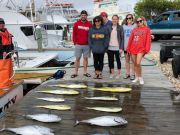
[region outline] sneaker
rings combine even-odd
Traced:
[[[139,78],[137,77],[131,82],[134,83],[135,83],[139,81]]]
[[[110,77],[108,78],[112,79],[114,76],[114,74],[110,74]]]
[[[116,79],[119,79],[120,78],[120,74],[119,73],[116,77]]]
[[[139,77],[139,82],[142,86],[144,83],[144,81],[142,77]]]
[[[126,74],[126,76],[122,78],[126,79],[131,78],[129,77],[131,76]]]
[[[131,75],[130,78],[130,80],[134,80],[135,79],[135,75]]]

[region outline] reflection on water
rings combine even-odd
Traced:
[[[147,126],[148,120],[147,115],[144,108],[141,104],[141,94],[142,88],[138,87],[132,86],[132,91],[129,93],[115,93],[109,92],[95,91],[88,89],[76,89],[81,93],[77,96],[53,95],[49,94],[37,93],[34,90],[28,93],[21,103],[12,107],[12,108],[8,110],[7,115],[0,120],[1,125],[5,124],[7,128],[8,127],[15,127],[34,124],[39,125],[45,126],[54,129],[56,135],[91,135],[95,134],[104,135],[119,135],[144,134],[146,130],[145,127]],[[58,123],[48,124],[26,119],[21,115],[27,114],[44,113],[48,113],[48,109],[36,108],[32,106],[39,105],[43,105],[58,104],[39,100],[34,97],[58,97],[65,98],[65,103],[57,103],[60,104],[66,104],[72,107],[72,111],[60,111],[52,110],[51,113],[56,114],[62,117],[62,122]],[[81,124],[75,127],[73,126],[76,120],[82,120],[101,116],[108,115],[120,116],[124,118],[129,122],[128,125],[120,127],[104,127],[92,126],[84,124]],[[88,110],[84,108],[88,106],[89,107],[122,107],[123,111],[119,113],[110,113],[97,111],[93,110]],[[82,98],[86,96],[87,97],[100,96],[114,96],[118,98],[118,101],[105,101],[89,100]],[[98,84],[90,83],[84,83],[90,87],[120,87],[120,84],[106,84],[96,83]],[[35,90],[50,89],[58,89],[55,87],[45,87],[41,86]],[[1,132],[0,135],[8,135],[13,134],[8,132]],[[63,88],[58,88],[59,90]]]

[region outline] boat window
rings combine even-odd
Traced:
[[[62,26],[58,25],[55,25],[57,31],[58,30],[62,30],[63,29]]]
[[[62,26],[55,24],[56,25],[52,24],[50,25],[44,25],[45,30],[62,30],[63,29]]]
[[[168,21],[169,19],[170,14],[163,14],[161,15],[155,19],[154,18],[154,23],[156,23],[164,21]]]
[[[103,4],[99,4],[99,8],[105,8],[109,6],[110,5],[112,4],[110,3],[107,3]]]
[[[176,21],[180,21],[180,12],[177,12],[173,14],[173,20]]]
[[[33,35],[33,26],[22,26],[24,27],[20,27],[21,31],[27,36],[29,36]]]

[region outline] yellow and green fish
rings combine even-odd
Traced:
[[[122,108],[120,107],[86,107],[86,109],[97,110],[97,111],[110,112],[118,112],[122,111]]]
[[[42,91],[38,91],[36,92],[43,93],[51,94],[64,95],[75,95],[79,94],[79,92],[74,90],[46,90]]]
[[[81,84],[60,84],[56,85],[48,85],[51,86],[60,87],[65,88],[76,89],[80,89],[87,88],[87,85]]]
[[[65,110],[69,110],[72,108],[70,106],[66,105],[38,105],[40,106],[36,106],[34,107],[41,108],[42,108],[54,110],[61,110],[59,111],[63,110],[61,111]]]
[[[111,92],[129,92],[133,89],[129,88],[119,87],[101,87],[99,88],[89,88],[89,89],[102,91]]]

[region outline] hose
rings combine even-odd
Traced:
[[[51,70],[64,69],[68,69],[75,68],[70,66],[68,67],[57,67],[43,68],[29,69],[20,70],[16,70],[16,72],[21,72],[36,71],[41,71],[45,70],[43,71]],[[157,65],[157,61],[152,58],[146,57],[144,57],[144,59],[150,62],[152,62],[152,64],[142,64],[142,66],[153,66]],[[95,65],[88,65],[88,67],[92,67]],[[64,60],[67,60],[71,58],[72,58],[72,56],[66,59]],[[107,62],[103,64],[105,65],[109,64],[107,63]],[[80,68],[84,67],[82,66],[78,67]],[[124,58],[124,56],[120,57],[123,58]]]

